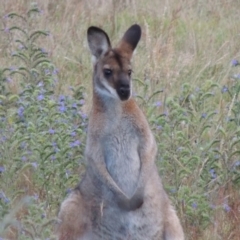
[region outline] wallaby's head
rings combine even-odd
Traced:
[[[131,86],[131,75],[132,71],[131,66],[131,59],[133,52],[137,45],[140,39],[141,35],[141,29],[139,25],[133,25],[127,30],[117,46],[114,48],[112,48],[108,35],[101,29],[96,27],[90,27],[87,32],[88,43],[91,53],[93,57],[94,65],[94,74],[93,79],[94,83],[93,85],[95,92],[99,94],[104,97],[119,99],[123,101],[129,99],[132,91]]]

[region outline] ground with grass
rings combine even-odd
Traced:
[[[55,239],[53,231],[59,205],[80,179],[85,168],[83,156],[91,98],[91,82],[92,66],[86,39],[87,28],[91,25],[102,27],[116,44],[128,27],[135,23],[140,24],[143,32],[141,41],[134,56],[133,67],[134,94],[148,119],[157,141],[159,151],[156,162],[166,190],[170,196],[181,220],[187,239],[202,240],[239,239],[240,233],[240,99],[240,17],[239,13],[240,1],[229,0],[197,1],[186,0],[177,2],[173,0],[151,1],[138,0],[113,1],[62,0],[56,1],[44,0],[32,2],[28,0],[10,1],[0,0],[0,146],[0,239]]]

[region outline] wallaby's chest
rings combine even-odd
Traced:
[[[138,149],[139,145],[139,141],[137,133],[127,121],[122,121],[122,122],[106,134],[103,141],[104,157],[107,169],[113,178],[126,194],[130,196],[134,193],[137,183],[139,175],[141,163],[139,158]]]

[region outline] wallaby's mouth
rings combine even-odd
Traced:
[[[131,93],[130,88],[130,86],[122,86],[118,88],[117,87],[117,92],[119,96],[119,98],[123,101],[128,100],[130,96],[130,91]]]

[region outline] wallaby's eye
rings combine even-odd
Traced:
[[[131,77],[132,73],[132,71],[133,70],[129,69],[128,72],[129,77]]]
[[[103,70],[104,74],[104,75],[106,78],[111,76],[112,74],[112,70],[110,69],[105,69]]]

